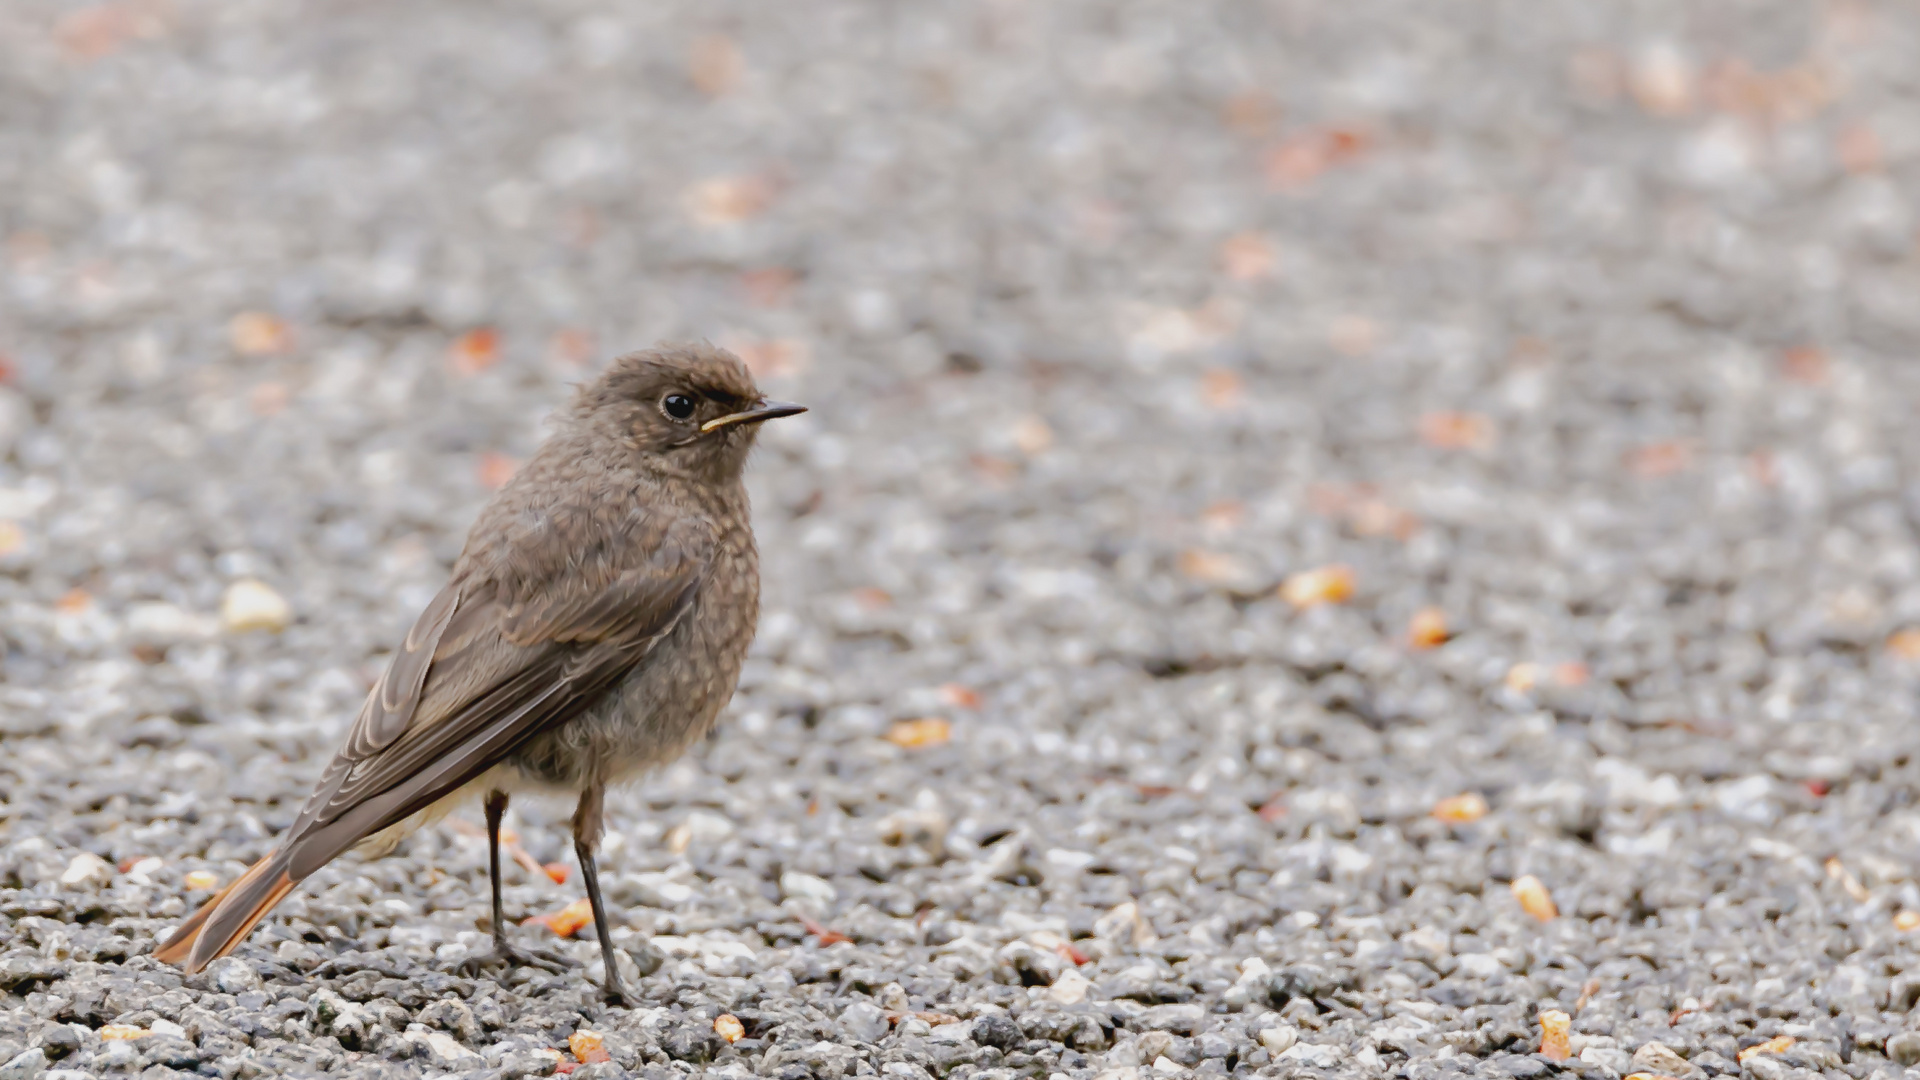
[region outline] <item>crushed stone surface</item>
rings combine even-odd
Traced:
[[[762,1078],[1625,1077],[1900,1080],[1920,1062],[1915,685],[1920,682],[1920,368],[1918,11],[1889,3],[1020,2],[783,4],[9,0],[0,31],[0,1080],[118,1075]],[[228,959],[193,977],[152,961],[154,942],[286,827],[395,641],[442,580],[480,503],[540,439],[543,418],[614,351],[702,336],[740,351],[770,392],[814,407],[766,430],[751,473],[767,585],[760,638],[726,723],[687,759],[612,800],[604,870],[634,1007],[601,1001],[596,944],[522,926],[515,939],[565,950],[578,968],[461,978],[458,961],[487,940],[486,849],[477,811],[415,836],[391,858],[324,868]],[[506,906],[518,921],[577,901],[562,804],[517,801]],[[1540,1053],[1546,1012],[1568,1015],[1565,1055]]]

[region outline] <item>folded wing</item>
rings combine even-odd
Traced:
[[[616,535],[626,543],[596,545],[593,560],[543,568],[536,564],[484,565],[460,572],[423,612],[368,699],[341,749],[275,853],[182,926],[158,955],[163,959],[185,958],[193,971],[230,950],[290,887],[362,840],[423,810],[486,772],[531,736],[578,716],[633,669],[689,609],[710,564],[711,540],[704,527],[682,519],[667,524],[639,513]],[[552,552],[554,545],[535,545],[532,550]]]

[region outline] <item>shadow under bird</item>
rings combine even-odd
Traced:
[[[557,958],[515,948],[507,942],[500,880],[499,831],[510,793],[532,791],[578,794],[571,830],[603,955],[608,997],[624,998],[595,864],[606,788],[672,760],[707,732],[734,691],[758,619],[758,560],[742,476],[759,422],[804,412],[804,406],[764,399],[742,361],[722,349],[699,345],[657,348],[620,357],[578,396],[552,436],[484,508],[446,585],[415,622],[302,811],[274,849],[178,927],[155,956],[195,972],[228,953],[300,882],[349,849],[377,856],[470,797],[482,799],[487,822],[492,896],[493,953],[468,960],[469,971],[495,962],[557,965]]]

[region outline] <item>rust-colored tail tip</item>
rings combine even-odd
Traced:
[[[273,870],[267,857],[257,863],[213,897],[177,928],[169,939],[152,954],[156,960],[178,966],[189,975],[202,971],[214,960],[228,955],[247,937],[255,926],[291,891],[295,884],[283,869],[273,874],[270,885],[265,875]],[[210,920],[218,918],[225,938],[217,943],[202,941]],[[245,916],[236,921],[223,911],[229,900],[248,905]]]

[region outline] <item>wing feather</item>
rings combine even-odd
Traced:
[[[285,840],[297,881],[360,840],[419,811],[487,771],[527,738],[577,716],[626,675],[690,608],[709,565],[710,537],[702,527],[644,529],[621,554],[625,566],[569,567],[572,589],[470,575],[451,581],[417,621]]]

